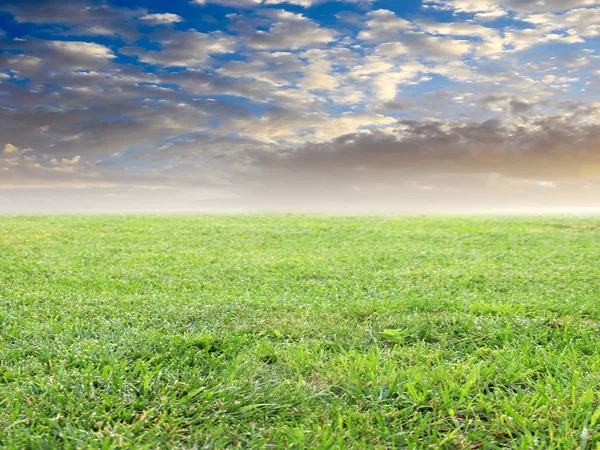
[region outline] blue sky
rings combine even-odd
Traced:
[[[297,198],[319,186],[319,195],[351,197],[355,192],[408,197],[436,193],[484,192],[522,194],[594,197],[598,185],[600,157],[597,142],[600,135],[600,0],[336,0],[172,0],[168,1],[10,0],[0,3],[0,203],[18,191],[32,193],[42,190],[94,190],[109,199],[122,192],[184,192],[187,199],[268,199],[275,192],[291,191]]]

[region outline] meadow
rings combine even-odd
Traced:
[[[600,217],[368,217],[280,215],[73,215],[55,216],[0,216],[0,447],[9,449],[80,448],[170,448],[453,449],[600,449]]]

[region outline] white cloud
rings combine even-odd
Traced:
[[[470,41],[462,39],[456,39],[445,37],[434,36],[428,35],[422,32],[411,32],[405,34],[403,42],[413,53],[430,59],[439,60],[451,60],[465,56],[472,50],[474,43]]]
[[[389,72],[394,68],[394,64],[388,59],[380,56],[367,56],[360,62],[362,63],[353,67],[350,73],[351,77],[367,79],[371,75],[379,74],[385,72]]]
[[[391,57],[395,57],[409,53],[409,50],[407,46],[400,42],[387,42],[377,46],[375,53],[384,56]]]
[[[116,57],[115,56],[112,50],[105,46],[91,42],[71,41],[52,41],[49,45],[59,53],[71,56],[84,56],[82,57],[102,60],[110,60]]]
[[[167,66],[192,67],[201,66],[213,54],[222,54],[231,53],[237,48],[237,43],[232,37],[223,35],[219,33],[213,34],[200,33],[194,30],[183,32],[176,31],[172,32],[160,41],[161,50],[148,50],[144,48],[134,47],[128,47],[120,49],[121,53],[136,55],[140,61],[152,64],[157,64]]]
[[[533,24],[541,31],[546,32],[560,30],[565,32],[573,39],[579,38],[578,42],[582,42],[581,37],[591,37],[600,36],[600,8],[584,8],[571,10],[563,14],[544,13],[527,15],[522,18],[523,21]]]
[[[362,114],[348,113],[338,117],[329,119],[315,127],[313,134],[318,141],[327,141],[343,135],[374,127],[386,127],[394,124],[398,121],[394,118],[379,114]]]
[[[242,135],[269,142],[273,141],[290,144],[311,141],[323,142],[345,134],[356,132],[371,127],[389,126],[396,123],[396,119],[379,114],[353,113],[346,113],[338,117],[332,117],[326,114],[317,112],[298,113],[286,111],[273,111],[273,113],[266,114],[262,117],[252,117],[233,120],[223,126],[223,131],[230,132],[234,130]]]
[[[238,8],[250,8],[263,5],[266,6],[285,4],[295,5],[305,7],[309,7],[332,0],[192,0],[192,3],[199,5],[214,4],[220,4],[220,5]],[[349,3],[369,3],[375,0],[336,0],[334,1]]]
[[[397,86],[400,82],[405,80],[406,78],[405,74],[401,73],[384,73],[377,76],[374,81],[374,87],[378,100],[382,102],[387,102],[391,101],[395,99],[397,94]]]
[[[459,22],[449,22],[443,23],[437,22],[421,21],[419,24],[420,28],[424,31],[431,34],[442,35],[455,36],[474,37],[479,38],[484,41],[494,41],[500,39],[498,30],[475,24]]]
[[[549,12],[555,12],[564,11],[578,7],[595,6],[600,4],[599,0],[425,0],[423,5],[427,8],[431,8],[452,10],[458,13],[468,13],[475,14],[477,19],[484,20],[493,20],[501,17],[505,15],[510,11],[520,13]]]
[[[333,42],[336,38],[338,32],[320,26],[316,23],[303,15],[282,10],[275,10],[268,15],[274,20],[268,31],[257,30],[246,37],[245,44],[256,49],[267,50],[279,50],[290,49],[295,50],[308,47],[318,47]]]
[[[75,165],[79,163],[81,159],[81,155],[76,155],[71,158],[64,158],[61,160],[62,164],[69,166]]]
[[[522,51],[535,46],[552,43],[561,43],[566,44],[583,43],[586,41],[576,35],[566,33],[558,33],[548,32],[547,30],[536,28],[531,28],[529,29],[523,29],[519,30],[515,29],[506,30],[504,41],[507,46],[516,51]]]
[[[549,11],[556,12],[569,10],[574,8],[600,5],[599,0],[532,0],[500,0],[500,4],[507,9],[519,12],[520,13],[545,12]]]
[[[6,143],[4,147],[4,150],[3,150],[5,154],[14,154],[19,152],[19,148],[10,143]]]
[[[396,16],[392,11],[381,9],[367,13],[368,20],[366,24],[366,29],[361,30],[358,35],[358,38],[365,41],[374,42],[392,41],[396,40],[400,32],[414,28],[414,25],[409,21]]]
[[[168,13],[158,13],[154,14],[147,14],[139,18],[146,22],[153,24],[164,24],[175,23],[183,21],[182,17],[176,14]]]
[[[302,81],[300,82],[300,86],[308,90],[321,90],[328,91],[336,89],[339,85],[338,79],[332,74],[332,62],[329,58],[329,56],[326,52],[316,49],[307,51],[302,55],[310,61],[304,69],[304,75]]]

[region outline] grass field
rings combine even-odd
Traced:
[[[600,218],[475,218],[267,216],[0,216],[0,447],[5,448],[313,448],[521,448],[600,449]]]

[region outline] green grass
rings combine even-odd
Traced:
[[[0,218],[0,447],[5,448],[321,448],[521,448],[600,449],[600,218],[459,218],[279,216],[8,216]]]

